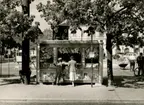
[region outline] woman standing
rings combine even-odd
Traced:
[[[76,60],[75,62],[73,55],[72,57],[71,55],[70,60],[68,63],[69,69],[69,73],[70,81],[72,82],[72,86],[74,86],[74,82],[76,78]]]

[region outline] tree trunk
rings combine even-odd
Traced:
[[[53,33],[52,40],[55,40],[56,38],[56,31],[55,33],[54,29],[52,29]]]
[[[31,74],[29,65],[30,59],[29,55],[30,57],[29,51],[29,41],[30,40],[26,39],[22,42],[22,73],[24,74],[22,74],[24,78],[23,79],[24,84],[29,84],[30,82],[30,74]]]
[[[23,80],[24,84],[29,84],[30,82],[30,77],[31,73],[29,65],[30,59],[30,51],[29,53],[30,49],[29,51],[30,44],[29,39],[25,38],[23,42],[22,43],[22,70]],[[29,17],[29,0],[23,0],[22,2],[22,6],[23,12],[24,14],[28,14]]]
[[[107,33],[106,45],[107,55],[107,68],[108,82],[108,86],[111,86],[113,82],[113,74],[112,61],[112,36],[111,35]]]

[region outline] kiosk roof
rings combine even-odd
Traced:
[[[72,46],[77,47],[83,47],[93,45],[97,46],[96,45],[98,46],[101,42],[100,42],[96,40],[95,40],[91,42],[90,40],[84,41],[72,40],[74,41],[70,40],[42,40],[41,39],[40,44],[46,44],[52,47],[74,47]]]

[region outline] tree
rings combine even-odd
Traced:
[[[15,8],[16,6],[20,6],[22,2],[19,1],[21,0],[12,1],[14,0],[3,0],[2,2],[1,0],[2,7],[0,8],[1,12],[0,13],[2,17],[0,19],[0,24],[1,24],[0,28],[0,32],[4,39],[5,40],[10,40],[10,39],[17,43],[19,43],[21,45],[22,49],[26,49],[23,51],[23,55],[26,56],[22,58],[24,58],[22,64],[23,74],[26,78],[24,82],[27,84],[29,84],[30,80],[29,63],[29,40],[33,42],[35,42],[39,35],[42,34],[42,33],[38,26],[40,25],[38,24],[40,23],[36,22],[35,26],[32,26],[33,21],[35,17],[36,16],[29,16],[29,14],[23,14],[23,13],[16,10]],[[23,3],[23,9],[25,9],[25,5]],[[27,12],[27,9],[26,11],[23,12]],[[11,47],[13,47],[12,45]]]
[[[4,39],[11,38],[16,41],[16,42],[21,44],[21,43],[24,38],[24,37],[28,37],[33,36],[31,35],[29,36],[27,33],[28,28],[29,29],[33,28],[32,23],[35,17],[34,15],[29,17],[28,16],[23,14],[23,13],[16,10],[16,7],[21,5],[21,0],[3,0],[1,1],[0,2],[0,16],[1,14],[0,21],[0,39]],[[26,33],[23,37],[21,34],[24,30],[25,32],[23,33]],[[31,40],[34,39],[36,38],[31,38]],[[27,34],[27,36],[25,35]]]
[[[51,0],[48,0],[47,3],[48,4],[43,5],[45,4],[39,3],[37,6],[37,10],[40,12],[42,12],[41,18],[42,16],[48,24],[51,25],[51,28],[53,32],[53,39],[55,39],[57,34],[58,34],[58,27],[60,23],[61,23],[66,19],[68,18],[64,17],[63,10],[64,3],[58,0],[56,0],[54,4],[51,3]]]
[[[51,29],[45,29],[43,32],[43,37],[42,35],[41,39],[45,39],[52,40],[52,38],[53,34]]]
[[[55,25],[51,25],[53,28],[58,25],[59,21],[64,19],[68,19],[73,30],[77,29],[80,25],[84,24],[89,26],[88,30],[85,31],[89,34],[87,35],[93,35],[95,30],[106,34],[107,39],[106,40],[107,60],[107,67],[108,81],[108,85],[111,86],[113,82],[113,78],[112,57],[112,49],[113,45],[114,45],[118,46],[123,44],[125,45],[129,45],[133,46],[136,44],[140,44],[141,46],[143,45],[143,41],[141,37],[139,37],[139,33],[143,34],[144,24],[140,24],[143,23],[144,15],[143,16],[144,10],[144,1],[142,0],[137,0],[139,1],[133,0],[53,0],[53,2],[47,1],[49,2],[45,5],[44,6],[41,2],[37,7],[38,11],[43,13],[42,17],[43,16],[47,22],[52,21],[50,20],[55,20],[57,21]],[[125,34],[124,36],[122,35]]]

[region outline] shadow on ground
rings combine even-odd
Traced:
[[[14,84],[18,84],[22,83],[19,76],[14,76],[10,75],[12,76],[3,76],[3,78],[1,78],[1,79],[0,83],[1,81],[0,86],[5,85]],[[37,77],[33,76],[31,77],[31,81],[30,85],[36,84],[35,78]]]
[[[11,77],[15,77],[18,76],[13,74],[7,75],[9,74],[2,74],[4,75],[0,75],[1,78],[7,78]]]
[[[3,82],[1,85],[14,84],[16,84],[21,83],[20,79],[16,78],[13,79],[9,78],[11,79],[7,78],[5,80],[4,78],[2,82]]]
[[[144,88],[144,76],[114,76],[114,86],[118,87],[131,88]],[[105,77],[103,82],[104,83],[102,84],[107,86],[108,82],[107,84],[107,78]]]
[[[131,88],[142,88],[143,90],[144,86],[144,76],[114,76],[114,86],[118,87]],[[0,86],[4,85],[13,84],[20,84],[21,82],[19,77],[14,78],[16,77],[12,78],[3,78],[2,77]],[[31,81],[30,85],[36,85],[35,79],[35,75],[34,77],[31,77]],[[103,85],[107,86],[107,79],[105,76],[103,80]],[[89,85],[85,83],[86,84],[82,83],[76,83],[76,86],[85,85]],[[59,84],[62,85],[71,85],[71,83],[65,83],[63,84]],[[47,83],[49,84],[44,83],[47,85],[52,85],[52,83]],[[91,83],[88,84],[91,85]]]

